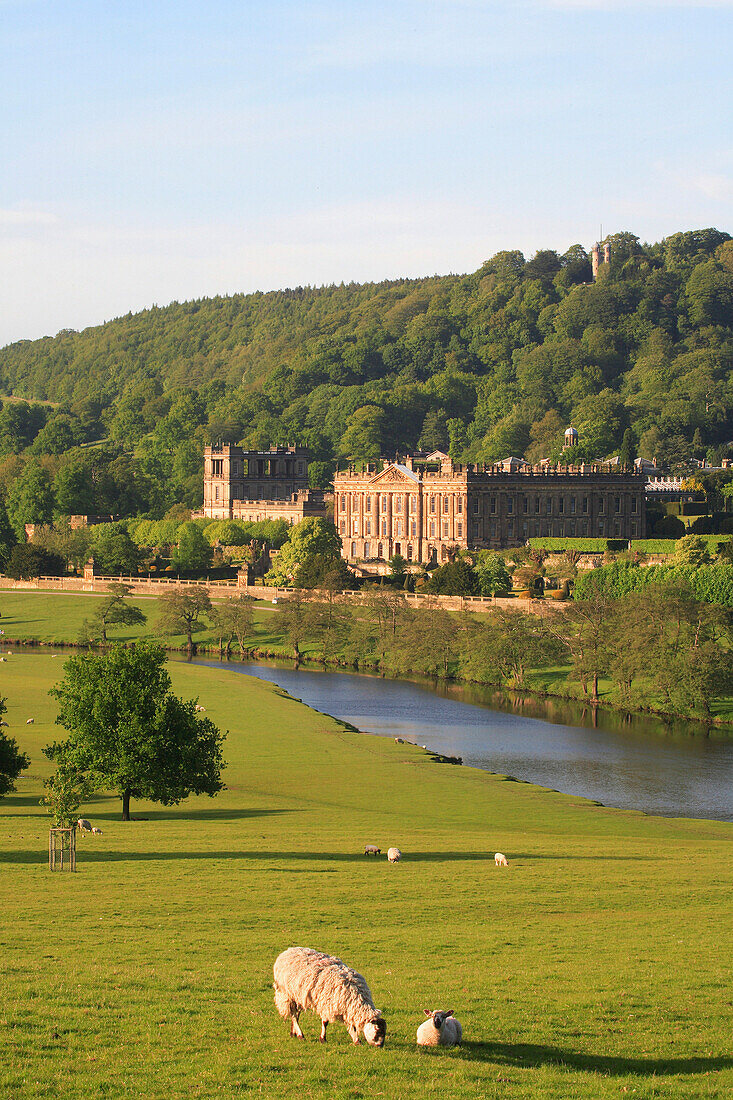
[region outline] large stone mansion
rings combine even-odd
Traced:
[[[398,553],[411,562],[446,562],[455,549],[496,549],[522,545],[532,536],[638,538],[645,536],[645,475],[640,468],[629,469],[611,464],[552,465],[545,463],[535,466],[514,458],[492,465],[458,465],[440,451],[426,456],[407,456],[401,461],[383,461],[360,470],[353,467],[336,473],[334,480],[335,520],[341,538],[343,558],[352,563],[385,560]]]
[[[522,545],[531,537],[602,537],[633,539],[645,537],[645,471],[641,465],[629,469],[613,463],[571,464],[572,449],[577,443],[577,431],[568,428],[562,465],[544,462],[535,466],[515,457],[492,465],[457,464],[440,451],[339,470],[334,476],[334,520],[341,539],[343,557],[351,563],[378,563],[398,554],[415,563],[445,562],[457,549],[497,549]],[[231,443],[205,447],[203,516],[208,518],[253,520],[284,519],[292,525],[309,516],[326,517],[325,491],[308,488],[308,450],[304,447],[272,447],[262,451],[248,451]]]

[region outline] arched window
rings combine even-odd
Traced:
[[[351,555],[352,559],[356,558],[356,542],[352,540],[351,547]]]
[[[364,558],[368,561],[370,554],[370,545],[368,541],[364,543]]]

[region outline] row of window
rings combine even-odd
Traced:
[[[415,514],[417,510],[417,494],[406,494],[403,501],[403,495],[377,494],[377,510],[385,514],[388,510],[388,503],[391,497],[393,512],[402,512],[405,505],[410,514]],[[358,493],[352,501],[353,510],[358,511],[361,500],[365,501],[364,510],[368,514],[372,509],[372,497],[368,495],[362,498]],[[347,493],[340,494],[339,510],[343,512],[347,510]],[[455,509],[457,514],[463,514],[463,497],[455,497]],[[442,511],[446,514],[450,514],[450,496],[443,496]],[[436,514],[436,496],[432,494],[429,498],[429,513]]]
[[[521,506],[521,514],[550,515],[555,513],[559,515],[589,514],[591,498],[587,496],[578,497],[572,496],[518,497],[517,507]],[[361,499],[365,502],[365,512],[370,513],[372,509],[372,497],[356,494],[352,502],[353,510],[358,512]],[[621,514],[623,509],[622,496],[608,497],[608,509],[616,514]],[[391,494],[377,494],[377,510],[386,514]],[[417,494],[408,494],[404,501],[411,515],[417,513]],[[431,494],[428,499],[428,511],[430,515],[436,514],[436,507],[440,509],[440,499]],[[403,512],[403,498],[400,494],[391,497],[393,512]],[[510,496],[506,498],[506,515],[515,514],[515,499]],[[496,514],[498,500],[497,496],[489,496],[489,514]],[[602,516],[606,511],[606,498],[599,495],[597,513]],[[450,497],[445,494],[442,498],[442,513],[450,514]],[[455,496],[455,514],[463,514],[463,497]],[[481,514],[481,497],[477,496],[472,503],[473,514]],[[341,493],[338,509],[344,513],[347,509],[347,494]],[[631,499],[631,514],[638,514],[638,498],[634,495]]]
[[[393,520],[393,530],[392,537],[397,538],[407,537],[409,527],[409,537],[418,538],[418,524],[414,519],[407,524],[400,520]],[[364,524],[364,536],[370,536],[374,533],[378,533],[383,537],[389,537],[389,521],[384,519],[374,527],[378,528],[373,533],[371,520],[367,519]],[[441,534],[441,525],[432,519],[429,524],[428,533],[430,537],[436,537]],[[463,522],[456,522],[455,538],[459,539],[463,538]],[[345,519],[340,519],[339,530],[342,536],[347,536],[347,524]],[[446,539],[450,538],[450,524],[444,523],[442,527],[442,537]],[[360,534],[358,520],[354,519],[352,523],[352,535]]]
[[[235,479],[240,477],[245,478],[251,475],[256,476],[293,476],[292,461],[288,461],[283,469],[282,463],[279,468],[267,470],[265,466],[268,460],[258,462],[259,468],[253,468],[250,472],[248,460],[232,460],[230,467],[230,477]],[[224,459],[212,459],[212,478],[220,478],[224,477]],[[304,476],[305,468],[303,461],[297,461],[297,475]]]

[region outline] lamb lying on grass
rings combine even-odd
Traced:
[[[383,1047],[387,1027],[380,1011],[375,1008],[370,991],[364,978],[339,959],[309,948],[291,947],[280,954],[274,964],[274,997],[276,1008],[282,1017],[291,1021],[291,1035],[305,1038],[298,1022],[301,1011],[311,1010],[321,1017],[320,1042],[326,1042],[326,1026],[331,1022],[344,1022],[354,1043],[358,1044],[361,1030],[368,1045]]]
[[[417,1044],[424,1046],[443,1046],[450,1047],[461,1044],[462,1036],[462,1027],[459,1021],[453,1017],[453,1010],[423,1010],[428,1018],[417,1028]]]

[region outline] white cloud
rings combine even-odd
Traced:
[[[719,202],[728,202],[733,200],[733,177],[718,173],[703,173],[692,178],[691,182],[694,187],[707,198]]]
[[[0,208],[0,229],[7,227],[49,226],[58,222],[58,216],[46,208],[36,206],[30,203],[17,203],[11,207],[5,208]]]

